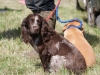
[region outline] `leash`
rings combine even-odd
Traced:
[[[82,27],[82,22],[79,18],[75,18],[70,20],[61,20],[58,15],[58,11],[59,3],[56,9],[56,19],[61,23],[66,23],[76,21],[80,22],[80,25],[78,26],[72,26],[79,29]],[[70,28],[69,26],[68,28]]]
[[[47,22],[54,13],[59,5],[61,1],[62,0],[58,0],[58,2],[54,9],[53,10],[50,14],[46,19]]]
[[[67,20],[66,22],[68,23],[69,22],[77,21],[81,24],[78,26],[70,26],[66,29],[68,29],[72,27],[80,29],[82,28],[82,22],[79,18],[75,18],[71,20]]]
[[[80,22],[80,25],[78,26],[73,26],[76,28],[80,29],[82,26],[82,21],[81,20],[77,18],[70,20],[63,20],[63,21],[59,18],[58,13],[58,8],[61,1],[62,0],[58,0],[58,2],[54,9],[53,10],[50,14],[46,19],[47,22],[54,13],[56,10],[56,19],[61,23],[66,23],[76,21]],[[68,28],[70,28],[69,26]]]

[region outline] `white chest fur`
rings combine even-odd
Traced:
[[[63,68],[63,66],[67,65],[66,64],[66,61],[65,56],[62,56],[56,55],[51,57],[50,66],[50,71],[57,71]]]

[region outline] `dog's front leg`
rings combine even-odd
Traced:
[[[44,72],[49,72],[50,67],[49,66],[50,60],[50,56],[46,55],[42,55],[41,53],[40,57],[42,65],[44,69]]]

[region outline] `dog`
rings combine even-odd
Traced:
[[[71,71],[77,75],[81,74],[80,73],[80,72],[84,72],[87,67],[86,64],[85,60],[83,56],[75,46],[62,36],[59,34],[49,26],[47,22],[44,18],[39,15],[35,14],[31,14],[27,16],[23,21],[21,25],[21,30],[22,38],[25,43],[30,43],[34,48],[33,43],[34,43],[36,47],[38,53],[43,67],[44,68],[44,72],[50,72],[55,71],[55,72],[59,70],[64,66],[66,69]]]
[[[80,22],[76,20],[73,21],[68,23],[63,27],[64,37],[69,40],[72,44],[76,46],[76,47],[81,53],[84,57],[86,62],[87,67],[93,66],[95,64],[96,60],[94,52],[91,46],[88,42],[84,37],[83,31],[84,32],[83,24],[81,28],[78,28],[76,27],[80,25]]]

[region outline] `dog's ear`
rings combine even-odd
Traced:
[[[63,28],[62,32],[63,31],[64,32],[67,28],[67,23]]]
[[[44,40],[44,42],[49,41],[53,33],[52,27],[51,29],[47,22],[43,17],[42,19],[42,23],[41,30],[41,34]]]
[[[22,21],[21,28],[21,33],[22,39],[26,44],[30,42],[31,38],[29,34],[29,30],[27,26],[27,19],[26,18]]]

